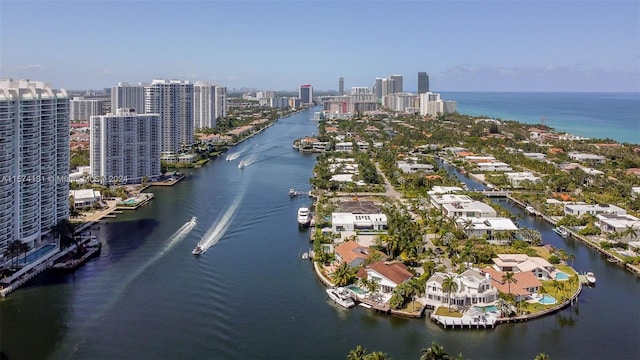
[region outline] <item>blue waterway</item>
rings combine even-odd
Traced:
[[[513,120],[524,123],[539,124],[542,117],[546,118],[545,124],[552,127],[558,131],[566,132],[576,135],[593,138],[608,138],[621,142],[640,144],[640,93],[568,93],[488,92],[441,92],[442,98],[446,100],[456,100],[458,113],[470,115],[484,115],[505,120]]]

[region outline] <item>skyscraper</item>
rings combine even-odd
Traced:
[[[313,90],[311,85],[307,84],[305,85],[301,85],[299,89],[299,98],[302,105],[308,105],[312,104],[313,100]]]
[[[381,99],[383,95],[382,96],[383,90],[383,79],[381,78],[377,78],[375,79],[374,88],[374,92],[375,96],[377,99]]]
[[[74,97],[70,102],[70,121],[88,121],[91,116],[101,115],[103,114],[104,100],[98,99],[85,99],[82,97]]]
[[[166,153],[175,153],[179,151],[182,146],[187,146],[193,144],[194,125],[193,108],[193,85],[189,81],[167,80],[160,80],[156,79],[149,85],[145,87],[145,113],[155,113],[160,115],[160,126],[161,152]]]
[[[391,75],[389,79],[393,79],[393,85],[391,94],[392,93],[399,93],[403,92],[403,76],[401,75]]]
[[[116,86],[111,87],[111,112],[115,114],[117,109],[124,108],[133,109],[139,114],[143,114],[145,111],[145,101],[144,88],[142,84],[132,85],[126,82],[121,82]]]
[[[216,85],[212,85],[206,82],[201,82],[199,81],[194,84],[194,129],[196,130],[204,128],[213,128],[216,123]]]
[[[339,79],[339,86],[338,95],[340,96],[344,95],[344,79],[345,78],[341,77]]]
[[[429,92],[429,77],[427,73],[425,72],[418,72],[418,94],[421,94]]]
[[[227,116],[227,88],[222,86],[216,85],[215,92],[215,117],[216,119]]]
[[[17,240],[31,247],[38,244],[43,236],[62,219],[69,219],[69,99],[65,90],[53,90],[45,83],[26,80],[13,81],[9,79],[0,81],[0,254],[5,254],[10,241]]]
[[[160,160],[160,118],[158,114],[138,114],[132,109],[118,109],[115,113],[99,116],[92,116],[90,120],[90,161],[92,178],[103,184],[126,183],[142,183],[144,179],[153,180],[161,175]]]

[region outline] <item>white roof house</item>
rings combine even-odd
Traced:
[[[568,153],[568,155],[571,159],[584,162],[597,163],[603,163],[606,161],[606,157],[604,156],[593,154],[583,153],[572,152]]]
[[[473,201],[469,202],[461,202],[442,204],[442,211],[446,216],[455,218],[459,217],[468,218],[495,218],[497,214],[496,210],[488,204],[478,201]]]
[[[512,171],[513,169],[507,164],[503,162],[500,162],[496,161],[494,162],[483,162],[476,164],[478,171],[488,172],[489,171]]]
[[[522,186],[523,182],[528,181],[532,183],[540,183],[541,179],[530,172],[506,172],[505,175],[510,183],[511,183],[512,187],[517,188]]]
[[[442,194],[437,193],[435,194],[430,194],[430,200],[431,204],[437,208],[441,208],[445,204],[470,202],[475,201],[467,195],[449,194],[448,193]]]
[[[79,190],[69,190],[69,196],[73,197],[74,203],[74,208],[78,209],[92,206],[97,203],[101,202],[101,194],[99,191],[92,189],[83,189]]]
[[[465,190],[460,187],[456,187],[438,186],[433,186],[431,191],[427,191],[429,195],[440,194],[445,194],[450,193],[461,192]],[[640,192],[640,188],[638,188],[639,190],[639,194]]]
[[[569,204],[564,204],[564,214],[569,215],[580,216],[586,214],[596,215],[605,213],[609,214],[626,215],[626,210],[617,206],[609,204],[582,204],[573,203]]]
[[[528,158],[538,160],[542,160],[546,158],[546,155],[542,153],[531,153],[523,152],[522,155]]]
[[[349,152],[353,151],[353,143],[351,142],[339,142],[335,144],[335,150],[339,152]]]
[[[337,233],[342,231],[371,230],[381,231],[387,229],[387,216],[384,214],[364,214],[342,213],[332,213],[332,231]]]
[[[511,239],[498,239],[496,236],[497,233],[501,233],[518,230],[518,228],[509,218],[476,218],[471,217],[467,218],[459,218],[456,220],[456,224],[459,228],[464,230],[468,237],[476,237],[481,238],[486,236],[486,239],[491,243],[500,244],[505,243],[509,243]]]
[[[397,165],[402,171],[404,173],[414,173],[419,171],[428,172],[433,172],[435,166],[428,164],[414,163],[410,163],[402,161],[400,161]]]
[[[598,223],[597,224],[601,230],[606,233],[616,232],[623,233],[629,228],[636,230],[636,235],[625,234],[620,240],[627,240],[637,239],[640,235],[640,219],[637,218],[628,214],[621,215],[613,214],[597,214]]]
[[[494,302],[498,299],[498,290],[492,286],[491,279],[487,273],[486,275],[474,270],[467,270],[461,274],[436,272],[427,280],[425,291],[428,303],[433,306],[449,306],[449,300],[451,305],[462,306],[467,306],[475,304],[490,304]],[[444,291],[442,285],[447,277],[452,277],[458,286],[457,291],[450,294]]]

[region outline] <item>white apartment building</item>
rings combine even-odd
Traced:
[[[194,129],[196,130],[204,128],[211,128],[215,127],[217,118],[216,115],[216,89],[217,85],[199,81],[194,84],[194,106],[193,104],[194,112]]]
[[[10,241],[18,240],[32,247],[40,243],[42,236],[48,234],[50,230],[59,220],[69,218],[69,186],[68,182],[69,168],[69,99],[65,90],[53,90],[48,84],[26,80],[15,81],[8,79],[0,82],[0,256],[7,256],[7,247]]]
[[[91,181],[104,184],[127,183],[142,183],[144,179],[153,180],[161,175],[160,160],[160,116],[156,114],[138,114],[128,109],[118,109],[115,114],[92,117],[90,123],[91,128],[90,151]]]
[[[104,101],[99,99],[85,99],[82,97],[74,97],[70,102],[70,114],[69,116],[71,121],[88,121],[91,116],[102,115],[103,111]]]
[[[145,98],[144,87],[142,84],[132,85],[126,82],[119,82],[117,86],[111,87],[111,112],[114,113],[119,109],[125,108],[135,110],[136,113],[141,114],[145,113]]]
[[[154,79],[151,84],[145,87],[145,113],[152,114],[158,114],[160,117],[160,126],[161,152],[168,153],[175,153],[179,151],[182,146],[188,146],[193,144],[194,140],[193,84],[188,81]]]
[[[444,113],[444,109],[442,100],[440,98],[440,94],[438,93],[427,92],[427,93],[420,94],[420,115],[425,116],[425,115],[436,116],[440,113]]]

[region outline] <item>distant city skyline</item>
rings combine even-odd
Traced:
[[[376,78],[397,74],[404,76],[404,90],[417,92],[417,72],[428,72],[431,91],[603,91],[640,92],[640,4],[636,1],[558,1],[554,2],[458,1],[351,1],[339,2],[301,1],[294,3],[283,1],[163,1],[159,2],[77,1],[2,1],[0,5],[0,78],[27,79],[50,83],[52,87],[72,90],[103,89],[125,82],[150,82],[154,79],[171,79],[217,83],[230,89],[248,88],[296,91],[300,84],[311,84],[316,91],[338,90],[338,78],[343,77],[345,92],[354,87],[372,87]],[[392,12],[403,25],[395,29],[375,25],[375,19]]]

